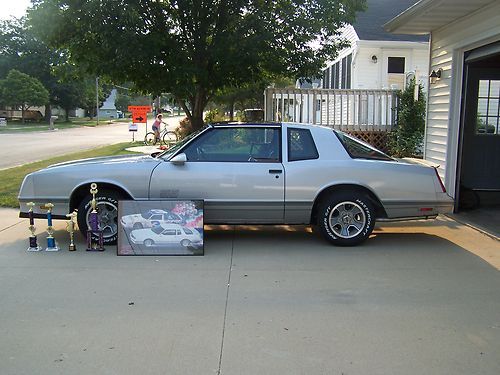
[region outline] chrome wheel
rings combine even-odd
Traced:
[[[112,237],[117,235],[118,229],[118,210],[117,205],[112,202],[108,201],[97,201],[97,214],[98,218],[99,228],[103,233],[103,237],[106,238]],[[89,216],[90,218],[91,208],[87,212],[86,219],[87,227],[90,227],[90,223]]]
[[[336,205],[331,211],[328,218],[329,225],[333,232],[339,237],[347,239],[355,237],[361,233],[366,224],[366,216],[364,210],[356,203],[348,201],[349,202],[342,202]]]

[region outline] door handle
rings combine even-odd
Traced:
[[[270,169],[269,172],[271,174],[281,174],[282,172],[282,170],[276,169]]]

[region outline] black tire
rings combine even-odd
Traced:
[[[156,145],[157,142],[155,133],[153,132],[148,132],[145,136],[144,140],[144,144],[149,146]]]
[[[177,141],[177,135],[175,132],[171,131],[166,131],[168,132],[165,132],[162,138],[163,144],[164,144],[170,147],[171,145],[176,143]]]
[[[319,230],[326,239],[335,245],[344,246],[354,246],[359,244],[366,240],[373,230],[375,223],[375,211],[371,202],[363,193],[338,192],[333,194],[322,201],[318,208],[318,226]]]
[[[96,198],[98,214],[103,232],[105,245],[114,245],[117,243],[118,231],[118,201],[123,199],[123,195],[111,190],[98,190]],[[77,220],[81,234],[86,238],[88,227],[88,218],[91,211],[91,204],[92,196],[89,194],[79,203]],[[92,235],[94,240],[98,240],[98,235]]]

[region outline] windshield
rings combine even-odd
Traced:
[[[207,125],[197,131],[190,134],[179,141],[168,149],[161,153],[157,156],[159,158],[168,159],[172,156],[186,144],[191,140],[197,136],[199,134],[207,129]]]

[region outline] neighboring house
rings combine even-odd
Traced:
[[[421,0],[389,22],[385,26],[386,30],[395,33],[406,33],[416,35],[431,34],[430,67],[428,74],[434,76],[435,83],[429,85],[424,158],[440,165],[439,171],[445,178],[445,185],[448,191],[456,200],[456,211],[465,206],[464,198],[475,190],[485,204],[490,206],[500,204],[500,48],[500,0]]]
[[[117,91],[116,89],[112,89],[110,94],[103,104],[99,109],[99,116],[100,118],[105,120],[106,119],[118,118],[118,113],[115,104],[117,96]]]
[[[358,13],[355,23],[344,28],[341,37],[350,41],[350,47],[341,51],[334,61],[329,62],[323,71],[322,88],[330,89],[404,89],[407,78],[417,76],[419,81],[425,85],[427,80],[420,80],[421,73],[427,72],[429,61],[429,50],[428,35],[396,35],[389,33],[383,29],[383,24],[414,3],[416,0],[367,0],[367,11]]]

